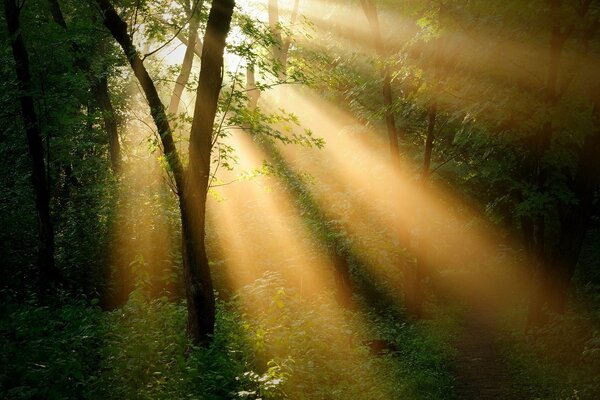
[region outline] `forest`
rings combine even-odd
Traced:
[[[1,0],[0,33],[0,399],[20,399],[254,399],[561,400],[600,399],[600,0]]]

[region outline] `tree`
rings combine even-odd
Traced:
[[[598,182],[590,175],[596,165],[590,153],[597,149],[597,139],[595,133],[587,135],[578,157],[578,165],[574,176],[570,179],[571,189],[579,203],[577,211],[559,199],[554,205],[558,210],[560,228],[557,245],[547,245],[548,225],[552,222],[553,216],[548,210],[541,210],[534,219],[533,241],[535,248],[534,259],[538,269],[536,286],[531,300],[528,321],[529,325],[538,325],[545,321],[544,310],[546,304],[551,311],[558,312],[564,310],[566,295],[584,239],[592,212],[593,194]],[[550,0],[549,5],[549,13],[551,22],[548,55],[548,65],[543,89],[542,106],[550,110],[558,103],[572,78],[561,76],[561,62],[564,56],[565,46],[575,33],[576,28],[575,21],[564,25],[564,18],[561,12],[562,1],[558,0]],[[535,173],[535,182],[542,195],[548,191],[548,183],[552,168],[544,158],[553,146],[553,137],[558,133],[552,118],[548,118],[541,126],[538,133],[533,137],[536,148],[534,155]],[[584,21],[592,3],[592,0],[584,0],[577,9],[575,19]],[[589,42],[598,28],[597,18],[590,28],[584,31],[583,42]],[[590,95],[592,106],[592,120],[597,118],[597,92]]]
[[[374,3],[370,0],[361,0],[361,5],[369,23],[376,52],[382,63],[381,72],[383,80],[383,96],[384,112],[390,148],[390,156],[393,164],[397,166],[400,157],[398,144],[399,136],[396,126],[395,117],[393,107],[393,97],[391,81],[391,69],[388,62],[386,50],[382,35],[376,7]]]
[[[70,42],[70,47],[71,51],[74,56],[74,62],[75,66],[84,72],[90,82],[90,91],[94,97],[97,106],[100,110],[104,123],[104,128],[108,136],[110,160],[112,170],[118,174],[121,168],[121,151],[115,110],[111,101],[107,73],[104,69],[98,77],[91,70],[90,61],[80,54],[80,50],[78,45],[71,37]],[[54,22],[67,31],[67,25],[58,0],[48,0],[51,13]],[[105,44],[101,41],[99,48],[104,50]]]
[[[273,63],[272,69],[275,74],[279,84],[285,83],[288,77],[288,59],[293,36],[289,31],[285,36],[285,40],[282,32],[279,11],[278,0],[268,0],[268,23],[272,41],[270,48]],[[246,89],[248,100],[248,109],[253,112],[257,107],[261,92],[257,86],[256,75],[256,65],[253,59],[247,60],[246,75]],[[290,22],[291,29],[293,29],[298,17],[299,11],[299,0],[295,0],[291,11]]]
[[[40,273],[39,284],[44,292],[61,281],[60,274],[55,266],[54,253],[54,232],[50,212],[50,190],[44,158],[44,150],[42,142],[42,134],[32,95],[31,74],[29,64],[29,56],[23,38],[20,22],[20,16],[21,8],[15,0],[4,0],[6,22],[11,43],[19,92],[22,119],[24,123],[32,166],[31,175],[35,197],[38,227],[38,245],[37,264]]]
[[[185,170],[173,139],[173,134],[165,110],[152,79],[144,66],[143,62],[128,33],[126,24],[108,0],[96,0],[103,14],[104,24],[122,48],[143,90],[162,143],[164,153],[175,183],[175,190],[178,197],[182,228],[182,251],[188,314],[188,333],[195,344],[209,344],[214,330],[215,312],[215,301],[205,244],[205,206],[208,189],[214,120],[223,77],[223,56],[225,45],[225,40],[229,30],[234,6],[234,0],[214,0],[210,10],[204,40],[201,62],[201,69],[190,137],[188,166]]]
[[[196,47],[199,46],[200,50],[200,57],[202,53],[202,43],[198,37],[199,19],[198,15],[203,6],[203,1],[195,2],[193,8],[188,10],[189,16],[188,15],[189,21],[188,36],[185,42],[186,49],[180,72],[176,80],[168,109],[168,115],[176,115],[178,111],[182,95],[190,76],[193,64],[194,56],[196,53]]]

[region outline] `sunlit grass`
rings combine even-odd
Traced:
[[[273,177],[262,177],[248,182],[241,182],[218,188],[222,201],[209,203],[209,211],[218,242],[217,246],[224,260],[227,278],[238,288],[261,279],[266,275],[277,273],[305,300],[303,313],[319,313],[323,319],[314,320],[315,325],[326,321],[328,326],[314,326],[314,330],[337,332],[336,347],[321,345],[319,359],[325,360],[329,357],[345,364],[343,368],[354,367],[367,363],[366,354],[344,351],[339,346],[347,346],[353,335],[359,343],[363,336],[357,333],[367,329],[362,322],[348,320],[345,312],[333,299],[333,265],[325,247],[317,242],[306,230],[294,202]],[[290,298],[282,287],[281,292],[269,292],[267,300],[241,294],[239,298],[246,311],[255,319],[260,317],[267,332],[280,329],[290,329],[291,339],[300,333],[294,331],[292,320],[271,317],[264,319],[266,310],[276,314],[284,311]],[[231,142],[238,151],[239,167],[242,171],[259,167],[267,156],[244,131],[232,132]],[[374,381],[369,370],[357,367],[357,373],[364,375],[361,380]],[[293,343],[281,342],[270,351],[285,352],[285,347]],[[374,387],[372,395],[376,398],[385,398],[382,388]],[[317,376],[319,369],[327,365],[315,359],[313,367]],[[318,310],[313,309],[315,303],[309,300],[320,298]],[[340,360],[340,353],[353,356],[346,360]],[[289,357],[298,357],[290,352]]]

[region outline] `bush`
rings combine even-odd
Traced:
[[[440,342],[427,326],[415,326],[379,316],[339,309],[329,292],[307,300],[275,274],[269,274],[243,289],[230,303],[219,302],[214,340],[209,348],[194,348],[186,336],[186,307],[163,298],[149,300],[142,287],[134,290],[124,307],[106,313],[83,302],[72,302],[56,309],[11,303],[5,307],[1,324],[2,368],[0,372],[0,397],[10,399],[257,399],[335,399],[358,398],[379,399],[402,398],[438,399],[451,389],[451,377],[444,367],[447,360]],[[363,342],[379,337],[395,343],[398,351],[375,356]]]
[[[7,304],[3,310],[0,325],[0,344],[2,361],[0,367],[0,397],[6,399],[78,399],[85,398],[88,389],[97,376],[99,363],[98,350],[102,347],[98,327],[100,312],[96,307],[87,307],[84,302],[71,302],[58,308],[40,307],[33,304],[19,305]]]

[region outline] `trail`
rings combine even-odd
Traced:
[[[474,399],[482,400],[491,399],[514,399],[510,377],[508,373],[508,367],[502,359],[500,351],[498,347],[496,330],[488,314],[488,310],[482,310],[480,306],[473,304],[468,304],[462,319],[462,329],[456,341],[455,346],[458,353],[456,363],[457,392],[458,398],[467,400]]]
[[[509,307],[507,296],[499,287],[493,287],[493,283],[488,280],[471,276],[472,280],[468,281],[463,277],[452,279],[445,291],[449,301],[459,303],[464,311],[461,313],[460,328],[454,345],[457,353],[455,368],[456,386],[455,386],[457,397],[462,400],[490,400],[494,399],[511,400],[524,399],[515,392],[515,385],[511,377],[509,367],[503,358],[499,338],[498,324],[500,311],[504,307]]]

